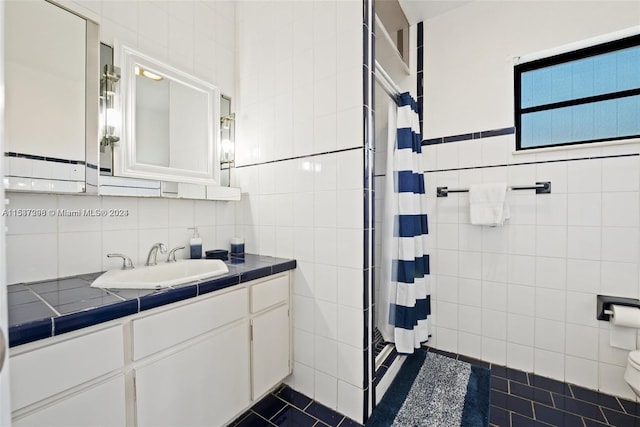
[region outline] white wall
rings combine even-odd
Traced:
[[[237,215],[237,230],[246,238],[246,250],[263,254],[295,258],[299,264],[295,272],[294,333],[294,374],[288,381],[293,388],[356,420],[362,420],[363,388],[363,219],[362,0],[348,1],[318,1],[238,2],[238,82],[236,142],[237,179],[243,192]]]
[[[627,352],[609,346],[609,323],[596,321],[596,294],[640,298],[639,272],[640,256],[640,143],[636,141],[622,145],[599,144],[575,149],[551,149],[514,155],[515,135],[495,137],[427,146],[424,150],[433,239],[432,275],[434,280],[434,343],[436,347],[629,398],[635,397],[623,380]],[[634,26],[640,25],[640,2],[475,2],[425,22],[425,139],[513,127],[513,58]],[[468,187],[469,183],[504,181],[513,186],[551,180],[552,195],[537,195],[528,191],[510,192],[511,220],[502,228],[469,226],[468,194],[452,194],[447,198],[435,198],[435,186]],[[605,157],[625,154],[629,157]]]
[[[230,238],[235,234],[235,202],[225,202],[113,197],[66,196],[8,193],[12,208],[51,209],[84,209],[115,208],[128,210],[129,216],[122,218],[86,218],[49,216],[41,218],[7,218],[7,268],[8,283],[48,279],[103,270],[119,267],[118,260],[105,258],[108,252],[124,252],[136,262],[144,263],[149,249],[154,242],[162,242],[171,247],[188,243],[190,234],[186,227],[198,226],[203,242],[203,249],[228,248]],[[234,97],[236,69],[235,64],[235,1],[171,1],[167,2],[115,1],[71,1],[63,0],[61,4],[99,23],[101,41],[112,45],[116,40],[171,65],[217,85],[223,93]],[[177,256],[187,256],[188,252],[183,251]]]

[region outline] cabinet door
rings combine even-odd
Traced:
[[[211,426],[224,425],[250,404],[249,353],[249,326],[246,321],[209,337],[177,352],[135,370],[138,426]]]
[[[25,417],[13,421],[13,426],[18,427],[35,426],[58,427],[78,427],[101,426],[108,427],[125,426],[126,422],[125,411],[125,391],[124,376],[120,376],[107,382],[88,389]]]
[[[288,305],[284,305],[259,315],[252,320],[252,349],[253,399],[257,399],[287,376],[290,372],[290,341],[289,310]]]

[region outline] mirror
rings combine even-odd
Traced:
[[[114,175],[123,177],[140,178],[195,184],[220,185],[220,171],[218,149],[220,130],[219,118],[220,96],[218,89],[213,85],[156,60],[126,46],[116,47],[117,56],[116,64],[121,70],[120,88],[122,121],[120,141],[114,145],[113,154]]]
[[[5,184],[9,190],[37,191],[63,193],[95,193],[97,189],[98,146],[96,138],[98,127],[98,25],[59,6],[43,1],[5,1],[4,33],[5,47],[5,166]]]

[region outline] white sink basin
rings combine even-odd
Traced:
[[[204,259],[200,260],[181,260],[169,263],[159,263],[154,266],[137,266],[133,269],[123,270],[111,270],[104,273],[91,284],[91,287],[121,289],[158,289],[202,280],[225,274],[229,271],[226,265],[222,260],[212,259]]]

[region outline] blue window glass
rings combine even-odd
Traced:
[[[640,35],[516,66],[515,71],[516,100],[515,111],[517,149],[523,149],[640,137]]]

